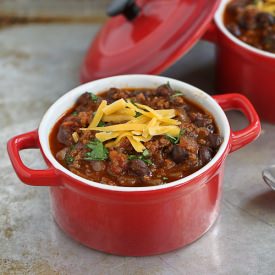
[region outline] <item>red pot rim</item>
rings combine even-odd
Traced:
[[[229,40],[243,49],[254,55],[258,57],[266,58],[270,60],[274,60],[275,62],[275,54],[256,48],[250,45],[245,43],[236,37],[228,31],[224,24],[224,19],[223,21],[224,13],[227,3],[233,0],[222,0],[222,1],[215,15],[214,19],[216,24],[219,29]],[[221,41],[217,41],[218,45]]]
[[[186,83],[169,78],[157,76],[145,75],[125,75],[123,76],[117,76],[94,81],[80,86],[67,93],[54,103],[49,109],[44,116],[39,127],[38,133],[42,151],[49,162],[54,168],[72,178],[88,185],[98,188],[114,191],[135,192],[150,191],[171,188],[176,186],[183,185],[193,180],[206,172],[220,160],[226,152],[230,141],[230,127],[227,119],[223,111],[217,102],[212,97],[200,90]],[[214,158],[206,165],[196,172],[184,178],[164,185],[148,187],[131,187],[111,186],[98,183],[85,179],[71,172],[61,165],[54,157],[50,151],[49,146],[49,129],[45,135],[45,127],[52,121],[52,117],[55,117],[53,125],[69,106],[62,109],[63,102],[67,99],[71,100],[77,97],[74,95],[79,95],[88,90],[92,90],[96,93],[107,89],[102,87],[102,83],[109,82],[107,83],[125,83],[124,85],[120,84],[120,86],[128,87],[126,86],[138,87],[133,82],[137,83],[141,82],[143,87],[154,87],[145,83],[149,81],[156,84],[154,86],[169,82],[172,87],[174,86],[178,89],[185,90],[194,101],[202,105],[201,102],[206,102],[214,108],[214,110],[209,110],[205,106],[201,106],[214,115],[217,124],[224,137],[224,141]],[[59,114],[56,116],[56,110],[59,110]],[[95,91],[93,87],[100,87]],[[215,109],[216,115],[213,114]],[[113,84],[116,88],[117,84]],[[112,85],[108,85],[106,86],[111,87]],[[71,107],[74,104],[70,104]]]

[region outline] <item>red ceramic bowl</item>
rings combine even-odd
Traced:
[[[240,91],[250,99],[262,119],[270,122],[275,123],[275,110],[274,106],[275,98],[275,54],[260,50],[249,45],[243,42],[231,34],[224,25],[224,14],[225,8],[229,0],[223,0],[215,16],[215,19],[205,36],[206,39],[215,43],[217,47],[216,56],[217,54],[217,89],[223,92]]]
[[[179,81],[163,77],[144,75],[127,75],[103,79],[85,84],[67,93],[51,106],[43,118],[38,130],[20,135],[13,138],[8,142],[8,150],[11,161],[18,176],[24,183],[35,186],[49,186],[53,215],[58,225],[71,237],[92,248],[109,253],[130,256],[142,256],[163,253],[182,247],[196,240],[208,230],[217,218],[219,211],[224,165],[224,161],[229,153],[244,146],[256,138],[260,132],[260,123],[257,115],[252,105],[244,96],[237,94],[218,95],[213,98],[200,90],[194,87]],[[224,141],[216,155],[206,166],[189,176],[180,180],[160,186],[148,187],[121,187],[105,185],[87,180],[72,173],[58,163],[51,153],[49,145],[49,135],[53,126],[66,110],[72,106],[77,98],[87,90],[96,93],[106,90],[111,87],[123,88],[127,87],[144,88],[154,88],[168,81],[174,89],[181,90],[186,97],[201,106],[213,115]],[[48,166],[47,170],[33,170],[25,166],[20,158],[19,151],[27,148],[39,148]],[[232,109],[241,110],[249,120],[249,126],[241,131],[234,132],[230,130],[230,126],[222,108],[227,110]]]

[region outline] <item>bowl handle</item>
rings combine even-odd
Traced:
[[[218,102],[218,103],[224,111],[231,110],[239,110],[245,115],[249,122],[249,125],[245,128],[241,130],[237,131],[231,131],[231,152],[239,149],[243,147],[254,140],[260,135],[261,129],[260,119],[259,119],[258,115],[250,101],[244,96],[240,94],[234,93],[232,94],[216,95],[212,97]]]
[[[202,40],[204,40],[214,44],[218,44],[219,43],[218,36],[218,28],[214,20],[212,20],[209,24],[208,28],[207,29],[202,38]]]
[[[40,148],[39,144],[38,133],[36,129],[34,131],[19,135],[9,140],[7,146],[8,153],[12,164],[16,173],[21,180],[25,183],[29,185],[36,186],[57,186],[61,185],[61,182],[53,167],[49,167],[48,169],[44,170],[34,170],[27,167],[23,163],[19,153],[21,150],[35,148]]]

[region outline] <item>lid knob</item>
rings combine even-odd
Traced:
[[[140,8],[136,3],[135,0],[113,0],[109,7],[107,9],[107,15],[112,17],[115,16],[119,15],[123,15],[130,21],[137,17],[141,9]]]

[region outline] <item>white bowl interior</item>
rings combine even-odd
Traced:
[[[248,50],[263,56],[275,59],[275,54],[265,51],[261,50],[243,42],[228,31],[224,24],[224,19],[223,21],[225,9],[227,4],[233,0],[222,0],[220,5],[215,15],[215,21],[220,30],[235,43],[244,48]]]
[[[230,131],[230,127],[227,119],[223,111],[213,98],[202,91],[188,84],[169,78],[157,76],[145,75],[125,75],[123,76],[116,76],[95,81],[85,84],[74,89],[67,93],[56,101],[48,110],[44,116],[39,127],[39,137],[42,148],[45,155],[55,168],[88,185],[108,190],[132,192],[135,191],[147,191],[161,189],[182,184],[196,177],[201,174],[214,164],[221,156],[225,150],[229,141]],[[112,87],[121,88],[156,88],[160,85],[167,83],[169,82],[173,89],[181,91],[186,98],[196,103],[213,115],[220,132],[224,139],[224,140],[219,150],[213,159],[205,166],[196,172],[189,176],[184,178],[164,185],[148,187],[129,187],[111,186],[91,181],[78,176],[68,170],[64,167],[55,159],[50,150],[49,139],[50,132],[57,121],[68,109],[72,107],[80,95],[87,91],[92,92],[96,94],[107,90]]]

